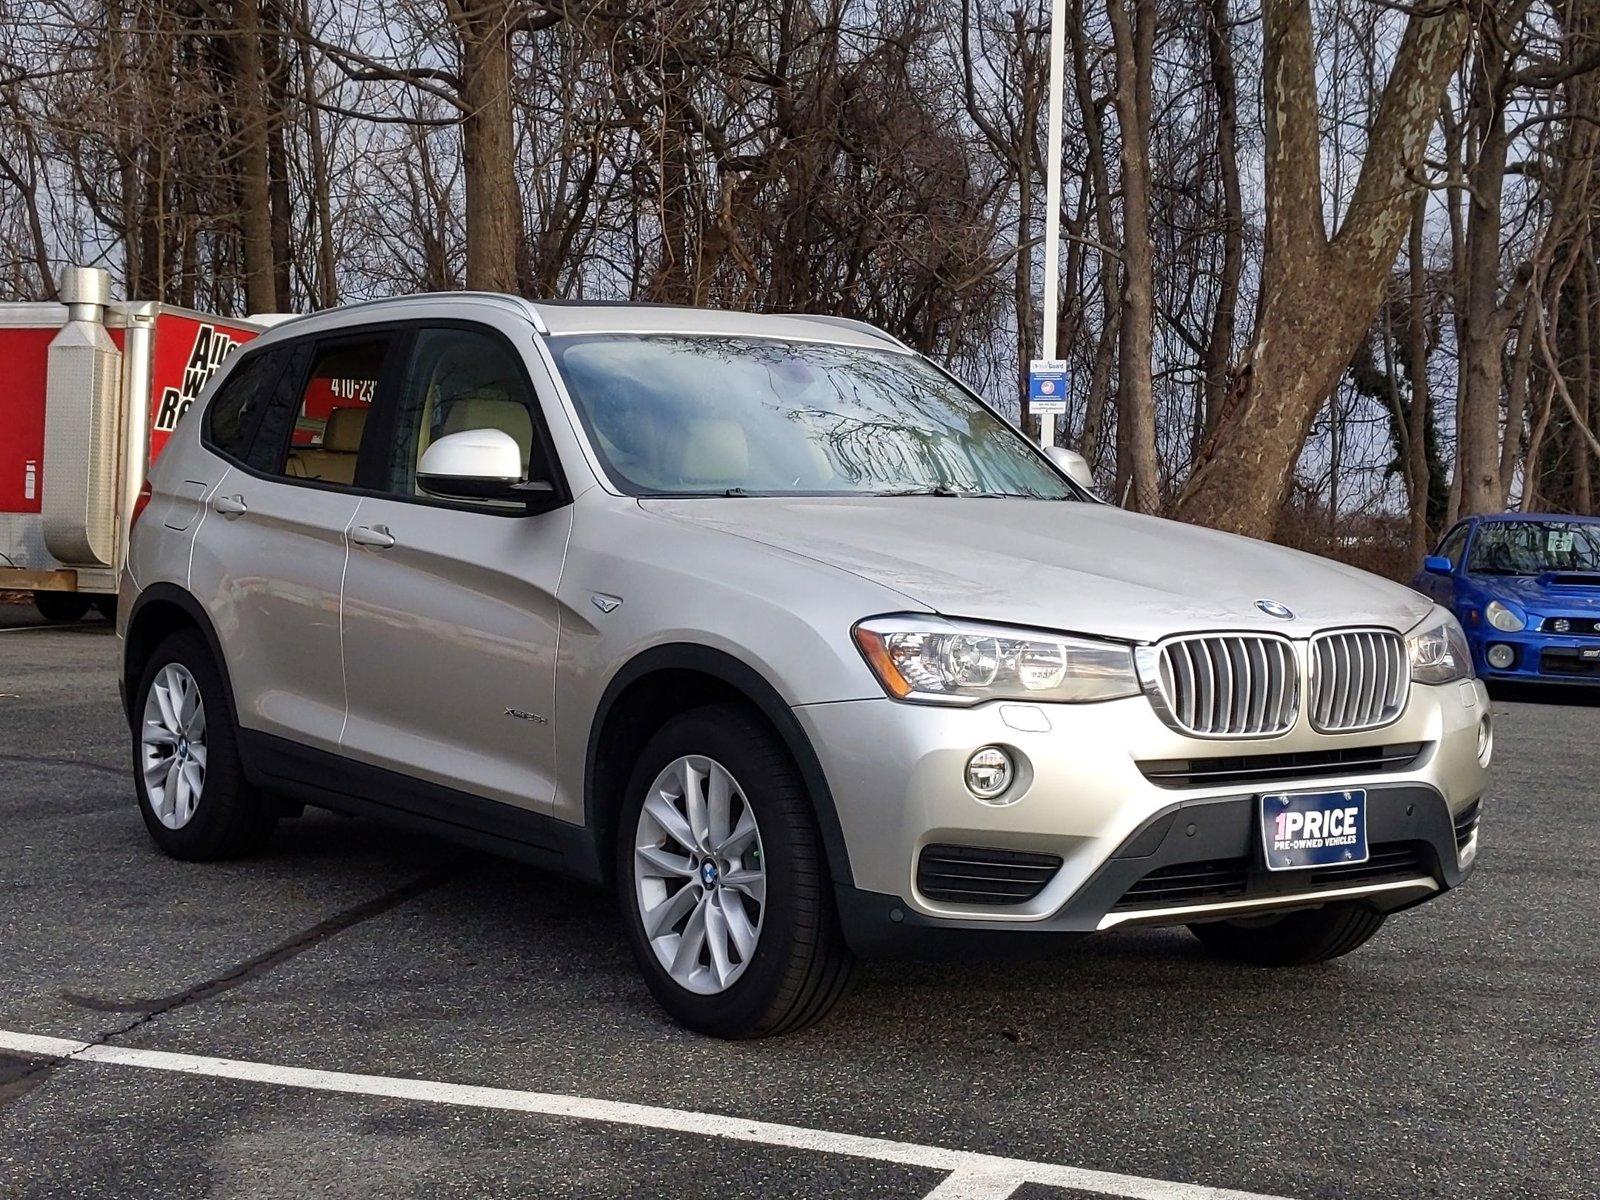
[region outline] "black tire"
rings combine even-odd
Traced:
[[[1360,903],[1348,902],[1288,913],[1275,917],[1199,923],[1190,926],[1191,931],[1213,954],[1238,962],[1267,967],[1287,967],[1311,965],[1337,958],[1354,951],[1374,936],[1384,923],[1385,914]]]
[[[624,922],[638,965],[655,997],[679,1023],[700,1033],[728,1039],[756,1038],[791,1033],[823,1019],[847,993],[854,962],[840,932],[827,863],[807,789],[780,739],[754,712],[736,705],[715,705],[675,716],[649,740],[634,766],[617,824],[616,877]],[[702,755],[724,766],[738,782],[760,828],[767,882],[759,941],[744,972],[721,994],[698,994],[677,983],[657,959],[644,930],[635,883],[634,844],[641,810],[651,785],[665,766],[686,755]]]
[[[195,630],[180,630],[162,641],[143,668],[132,702],[132,750],[136,793],[141,815],[152,838],[167,855],[186,861],[206,861],[238,857],[257,851],[269,839],[279,814],[276,804],[244,779],[230,697],[204,638]],[[198,685],[205,713],[205,747],[207,753],[203,785],[192,817],[178,829],[168,828],[154,812],[141,766],[143,754],[141,737],[145,708],[154,681],[163,668],[174,663],[184,666]]]
[[[39,591],[33,594],[35,608],[46,621],[59,624],[67,624],[79,622],[89,611],[91,600],[88,596],[74,592],[61,592]]]
[[[91,605],[106,621],[115,622],[117,613],[118,597],[110,594],[101,594],[94,597]]]

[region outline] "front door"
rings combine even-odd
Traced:
[[[453,433],[493,427],[517,439],[534,478],[553,478],[554,457],[515,337],[530,338],[531,331],[459,323],[416,328],[392,411],[382,417],[387,468],[377,496],[365,494],[350,529],[350,553],[344,592],[344,658],[350,708],[341,747],[346,756],[463,792],[537,812],[549,812],[554,792],[555,661],[560,621],[555,597],[571,523],[571,505],[535,513],[519,502],[441,500],[425,494],[416,482],[418,460],[432,440]]]

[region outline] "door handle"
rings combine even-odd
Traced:
[[[212,502],[212,508],[219,514],[226,517],[234,517],[245,514],[249,508],[241,495],[230,496],[216,497]]]
[[[350,533],[350,540],[359,545],[375,549],[386,549],[395,546],[396,540],[385,525],[355,527]]]

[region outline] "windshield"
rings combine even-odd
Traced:
[[[1483,522],[1474,537],[1469,566],[1469,571],[1489,574],[1538,575],[1548,572],[1600,572],[1600,524],[1560,521],[1527,521]]]
[[[1055,500],[1077,499],[1068,485],[1022,437],[949,377],[914,355],[841,346],[731,337],[605,335],[554,338],[548,343],[587,433],[607,472],[624,490],[637,495],[827,495],[896,494],[1022,497]]]

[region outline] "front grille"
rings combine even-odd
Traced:
[[[1541,674],[1586,677],[1600,676],[1600,659],[1584,659],[1581,651],[1557,648],[1545,648],[1540,651],[1539,666]]]
[[[1158,786],[1172,789],[1313,779],[1339,776],[1396,772],[1410,768],[1421,755],[1427,743],[1398,744],[1287,753],[1145,761],[1138,764],[1145,777]]]
[[[1127,890],[1112,909],[1121,910],[1179,907],[1267,897],[1277,894],[1296,894],[1430,874],[1421,848],[1414,842],[1392,842],[1372,845],[1367,863],[1345,864],[1286,873],[1252,872],[1250,859],[1240,858],[1168,865],[1149,873]]]
[[[1585,617],[1543,617],[1539,625],[1541,631],[1563,635],[1584,636],[1600,635],[1600,619]]]
[[[1464,849],[1476,833],[1481,815],[1481,801],[1475,801],[1453,820],[1455,841],[1458,852]]]
[[[1271,736],[1287,732],[1296,722],[1299,700],[1298,674],[1292,645],[1286,639],[1259,635],[1201,635],[1172,639],[1157,648],[1154,698],[1161,717],[1182,732],[1209,737]]]
[[[941,844],[932,844],[923,849],[918,861],[917,886],[922,895],[932,900],[959,903],[990,905],[1020,904],[1035,898],[1063,863],[1058,855],[1001,849]]]
[[[1322,732],[1346,732],[1377,728],[1398,719],[1407,699],[1410,676],[1409,662],[1403,639],[1390,630],[1350,630],[1319,634],[1311,640],[1309,655],[1310,685],[1309,713],[1313,727]]]

